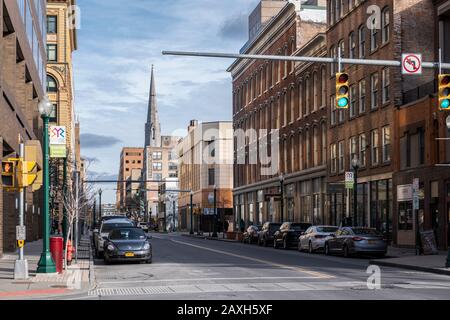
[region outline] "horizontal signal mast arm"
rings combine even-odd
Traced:
[[[162,52],[163,55],[183,56],[198,57],[223,58],[236,59],[248,59],[271,60],[293,61],[304,62],[334,63],[339,63],[339,58],[319,57],[293,56],[256,55],[248,54],[211,53],[203,52],[164,51]],[[401,62],[394,60],[381,60],[359,59],[340,58],[340,62],[343,64],[365,65],[380,66],[384,66],[401,67]],[[439,68],[439,62],[423,62],[421,67],[433,69]],[[441,66],[444,69],[450,69],[450,63],[442,63]]]

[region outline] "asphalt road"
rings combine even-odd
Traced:
[[[318,254],[299,253],[298,251],[258,247],[253,245],[206,240],[186,237],[179,234],[153,234],[153,264],[122,264],[104,265],[102,260],[95,260],[95,274],[96,286],[85,296],[79,299],[113,299],[190,300],[279,299],[431,299],[450,299],[450,277],[419,272],[391,268],[381,267],[381,289],[369,289],[367,282],[370,275],[367,271],[369,258],[348,258]],[[372,279],[371,284],[375,286],[377,282]]]

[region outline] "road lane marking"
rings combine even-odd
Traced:
[[[238,280],[242,281],[247,280],[284,280],[291,279],[289,280],[306,279],[317,279],[317,277],[307,276],[301,277],[232,277],[214,278],[210,278],[180,279],[162,279],[158,280],[156,279],[152,280],[130,281],[110,281],[106,282],[102,281],[99,282],[100,285],[119,284],[138,283],[145,283],[166,282],[183,282],[181,281],[189,282],[193,281],[197,282],[202,281],[219,281]]]
[[[324,273],[313,271],[307,269],[276,263],[250,257],[232,253],[220,250],[210,248],[179,241],[173,240],[171,239],[172,242],[205,250],[209,251],[239,258],[272,266],[284,269],[287,269],[308,274],[317,278],[324,279],[328,279],[335,278],[334,276]]]

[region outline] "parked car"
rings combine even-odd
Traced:
[[[144,232],[149,232],[149,223],[145,222],[141,222],[140,221],[139,226]]]
[[[298,247],[299,251],[308,250],[309,253],[312,253],[318,250],[323,250],[325,245],[325,239],[332,234],[336,232],[339,228],[336,226],[312,226],[305,231],[307,232],[302,233],[299,239],[299,243]]]
[[[104,238],[104,260],[106,264],[115,261],[136,261],[150,263],[152,262],[152,246],[150,242],[151,237],[146,235],[142,229],[138,227],[118,227],[111,230],[108,236]]]
[[[325,254],[329,255],[333,253],[340,253],[347,257],[353,254],[363,253],[368,254],[373,254],[383,256],[387,253],[387,241],[384,239],[382,234],[375,229],[360,227],[343,227],[338,229],[336,233],[326,238],[325,243]]]
[[[263,227],[259,226],[253,225],[249,227],[248,228],[245,232],[244,232],[242,240],[243,243],[247,243],[251,244],[254,243],[258,243],[258,234],[259,230]]]
[[[270,244],[273,243],[273,237],[275,232],[280,229],[281,223],[278,223],[266,222],[263,226],[261,230],[258,234],[258,244],[263,246],[266,247]]]
[[[99,230],[94,236],[94,242],[95,256],[99,258],[102,257],[103,253],[104,245],[104,237],[107,237],[112,230],[115,229],[123,227],[134,227],[134,225],[131,221],[127,220],[119,219],[111,219],[113,220],[108,220],[103,222]]]
[[[281,244],[284,249],[288,249],[289,247],[298,246],[299,238],[302,232],[305,232],[312,225],[308,223],[298,223],[286,222],[281,225],[279,230],[275,232],[274,236],[273,245],[275,249]]]

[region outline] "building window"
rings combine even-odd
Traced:
[[[371,109],[376,109],[378,106],[378,73],[375,73],[371,75]]]
[[[419,140],[419,153],[420,151],[419,160],[419,164],[421,165],[425,164],[425,143],[424,130],[423,128],[419,128],[418,130]]]
[[[302,118],[303,112],[303,84],[301,81],[298,85],[298,117],[299,119]]]
[[[57,32],[57,16],[52,15],[48,15],[50,16],[47,16],[47,33],[50,34],[56,34]]]
[[[283,122],[284,126],[287,126],[288,124],[288,104],[287,102],[288,96],[286,92],[284,92],[283,97]]]
[[[335,125],[337,122],[337,117],[336,100],[335,95],[332,95],[330,98],[331,116],[331,125]]]
[[[330,24],[334,24],[335,22],[335,1],[337,0],[331,0],[330,7],[330,11],[329,18]]]
[[[317,73],[316,71],[313,75],[313,111],[317,111],[318,110],[319,98],[319,91],[318,93],[319,86]]]
[[[344,141],[340,141],[338,145],[338,165],[339,173],[340,173],[344,172],[345,168],[344,150]]]
[[[390,161],[391,159],[391,154],[390,150],[391,148],[391,144],[390,127],[388,126],[382,128],[382,140],[383,150],[382,148],[383,162],[385,163]]]
[[[288,73],[288,61],[285,60],[284,63],[284,78],[287,77]],[[288,51],[287,44],[284,50],[284,56],[288,56],[289,54],[288,55]]]
[[[350,99],[350,107],[349,105],[350,118],[354,117],[356,116],[357,104],[356,106],[357,99],[356,90],[356,86],[351,84],[350,89],[349,95]]]
[[[383,104],[388,102],[390,99],[390,73],[389,68],[384,68],[382,71],[382,82],[383,92],[382,96]]]
[[[365,56],[365,45],[366,41],[365,28],[363,24],[359,29],[358,31],[359,37],[359,56],[360,58],[364,58]]]
[[[291,122],[294,122],[295,120],[295,91],[293,87],[290,92],[290,104]]]
[[[55,78],[49,75],[47,75],[47,92],[50,93],[56,93],[58,90],[57,82],[56,82]]]
[[[49,117],[49,122],[53,123],[57,123],[57,104],[52,104],[52,110]]]
[[[321,141],[322,152],[321,157],[322,165],[326,165],[327,155],[327,127],[326,122],[323,122],[321,128],[321,138],[322,136]]]
[[[379,141],[378,130],[376,129],[371,132],[371,160],[372,166],[374,166],[378,165],[379,161]]]
[[[390,14],[389,7],[388,9],[387,7],[383,9],[382,14],[382,43],[384,44],[388,42],[390,37]]]
[[[310,167],[311,155],[311,148],[310,144],[311,144],[310,138],[310,134],[309,130],[306,130],[305,141],[305,146],[306,156],[305,161],[305,168],[309,168]]]
[[[325,67],[322,67],[321,74],[321,107],[325,107],[326,105],[327,96],[326,79],[326,71]]]
[[[313,129],[313,166],[315,167],[319,166],[319,165],[320,157],[319,159],[320,154],[319,135],[319,129],[316,125]]]
[[[366,136],[365,134],[361,134],[359,137],[359,158],[361,166],[361,167],[365,167],[366,165],[366,153],[367,145]]]
[[[352,59],[356,57],[356,45],[354,32],[351,32],[349,36],[349,58]]]
[[[161,171],[162,169],[162,163],[158,162],[153,162],[152,165],[152,169],[155,171]]]
[[[375,51],[378,47],[377,38],[378,38],[377,19],[375,16],[371,21],[371,28],[370,33],[371,35],[370,40],[371,48],[371,52]]]
[[[153,160],[162,160],[162,152],[153,152],[152,157]]]
[[[216,184],[216,169],[212,168],[209,168],[208,171],[208,185],[213,186]]]
[[[303,170],[304,168],[303,163],[304,165],[303,158],[303,136],[300,132],[299,137],[299,155],[298,153],[299,159],[299,170]]]
[[[339,21],[339,20],[341,16],[341,0],[336,0],[335,5],[336,3],[335,16],[335,20],[336,22]]]
[[[330,57],[331,57],[335,59],[337,58],[337,50],[335,46],[332,46],[330,49]],[[334,76],[336,72],[337,68],[335,63],[331,63],[330,66],[330,70],[331,76]]]
[[[349,143],[349,152],[350,150],[349,159],[349,164],[351,167],[352,160],[358,156],[357,141],[358,138],[355,136],[353,137],[351,137]]]
[[[309,114],[310,108],[311,98],[310,94],[311,90],[310,85],[310,79],[308,76],[305,81],[305,113],[303,114],[307,115]]]
[[[336,148],[336,144],[332,144],[331,147],[330,157],[331,159],[331,173],[334,174],[337,172],[337,159]]]
[[[47,44],[47,60],[50,62],[56,62],[57,60],[57,45],[55,44]]]
[[[344,40],[341,40],[339,43],[340,52],[341,56],[341,58],[344,58],[345,56],[345,44]]]
[[[364,79],[359,82],[359,112],[360,114],[365,112],[366,108],[366,83],[365,79]]]

